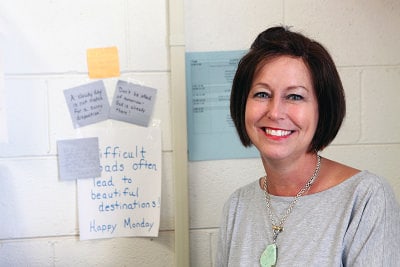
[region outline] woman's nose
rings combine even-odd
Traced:
[[[269,119],[274,120],[278,120],[283,118],[284,114],[284,106],[282,102],[279,98],[272,98],[271,101],[268,102],[268,108],[267,115]]]

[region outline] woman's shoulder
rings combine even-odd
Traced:
[[[241,198],[251,196],[255,197],[254,196],[254,194],[259,191],[260,191],[259,180],[256,180],[240,187],[234,191],[231,195],[231,197]]]
[[[312,188],[311,193],[315,193],[322,192],[335,187],[354,177],[361,175],[364,175],[361,170],[346,165],[326,158],[323,158],[321,166],[321,170],[318,178],[314,184]]]
[[[354,191],[362,192],[366,192],[366,194],[370,194],[371,196],[375,196],[383,200],[386,199],[386,200],[391,199],[396,199],[393,189],[387,180],[382,176],[380,176],[367,170],[363,170],[358,173],[354,176],[349,179],[349,183],[352,187]]]
[[[326,190],[332,189],[344,191],[361,192],[377,193],[380,192],[384,194],[388,193],[391,194],[393,193],[391,187],[384,177],[378,175],[368,170],[360,170],[331,160],[325,159],[326,163],[326,169],[322,174],[318,190],[317,192],[322,192]]]
[[[259,184],[259,180],[258,180],[251,182],[238,188],[230,194],[229,198],[225,201],[225,206],[229,206],[231,207],[239,205],[239,203],[246,205],[250,202],[254,201],[256,199],[263,199],[263,191],[261,191]]]

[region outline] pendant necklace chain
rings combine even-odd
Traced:
[[[264,176],[264,180],[263,187],[265,194],[265,198],[267,210],[272,224],[273,236],[273,243],[267,247],[261,256],[260,260],[261,266],[273,266],[276,264],[277,254],[277,248],[276,243],[278,235],[284,230],[283,226],[286,220],[291,213],[293,209],[300,197],[304,195],[310,188],[313,184],[319,173],[321,164],[321,156],[317,154],[317,162],[316,167],[313,174],[306,184],[303,186],[293,199],[287,208],[285,213],[278,223],[275,222],[273,211],[272,211],[270,194],[268,192],[267,175]]]

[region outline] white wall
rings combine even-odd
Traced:
[[[7,116],[10,139],[8,144],[0,144],[0,266],[174,266],[174,194],[173,190],[170,103],[170,76],[168,41],[168,6],[166,0],[139,1],[135,0],[104,1],[36,0],[0,1],[0,55],[5,75]],[[185,0],[186,51],[212,51],[246,49],[259,32],[270,26],[281,24],[291,25],[322,42],[331,52],[340,70],[348,98],[348,115],[343,129],[336,141],[324,154],[334,159],[381,174],[388,178],[400,197],[400,176],[396,166],[400,157],[400,92],[400,54],[397,50],[400,45],[400,2],[396,0],[338,1],[284,0],[280,1],[264,0]],[[163,156],[161,230],[159,238],[120,238],[108,240],[79,241],[75,182],[60,182],[58,178],[56,139],[75,136],[62,93],[64,89],[87,82],[86,48],[117,46],[119,50],[122,78],[133,78],[159,90],[153,118],[161,119]],[[219,217],[223,203],[234,189],[258,178],[263,172],[260,162],[254,159],[195,162],[189,163],[191,266],[212,266]],[[116,79],[106,79],[109,97]]]
[[[280,1],[266,0],[240,1],[220,0],[185,0],[186,44],[187,51],[239,50],[248,48],[258,33],[269,27],[282,24],[293,26],[294,30],[300,31],[324,44],[331,53],[339,69],[347,95],[348,114],[343,128],[334,143],[322,155],[362,169],[368,169],[386,177],[394,187],[400,200],[400,175],[398,169],[400,155],[400,54],[397,50],[400,46],[400,2],[396,0],[338,1],[288,0]],[[240,186],[255,180],[263,175],[263,169],[258,159],[228,160],[189,163],[191,246],[191,266],[213,266],[218,222],[223,203],[234,190]]]
[[[166,0],[140,1],[101,1],[35,0],[0,1],[0,56],[5,78],[5,96],[9,142],[0,144],[0,266],[174,266],[174,215],[172,167],[171,158],[172,148],[171,144],[168,27],[168,9]],[[76,137],[63,95],[63,90],[89,82],[86,61],[86,48],[118,46],[121,78],[126,79],[131,78],[158,90],[153,118],[161,120],[162,136],[162,202],[160,234],[158,238],[121,238],[105,240],[79,241],[76,182],[60,181],[58,177],[56,140]],[[104,80],[111,103],[117,77]],[[122,123],[106,121],[90,127],[98,127],[105,124],[118,128]]]

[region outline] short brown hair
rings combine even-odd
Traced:
[[[260,33],[251,46],[250,50],[240,61],[235,75],[233,81],[230,102],[230,113],[241,141],[244,146],[252,146],[251,141],[246,131],[245,122],[245,114],[247,97],[251,88],[256,71],[270,59],[282,56],[291,56],[301,58],[309,69],[318,104],[319,119],[316,130],[308,151],[318,151],[323,149],[331,143],[336,136],[342,124],[346,111],[345,96],[341,80],[333,60],[327,50],[319,43],[306,37],[299,33],[290,31],[287,27],[272,27]]]

